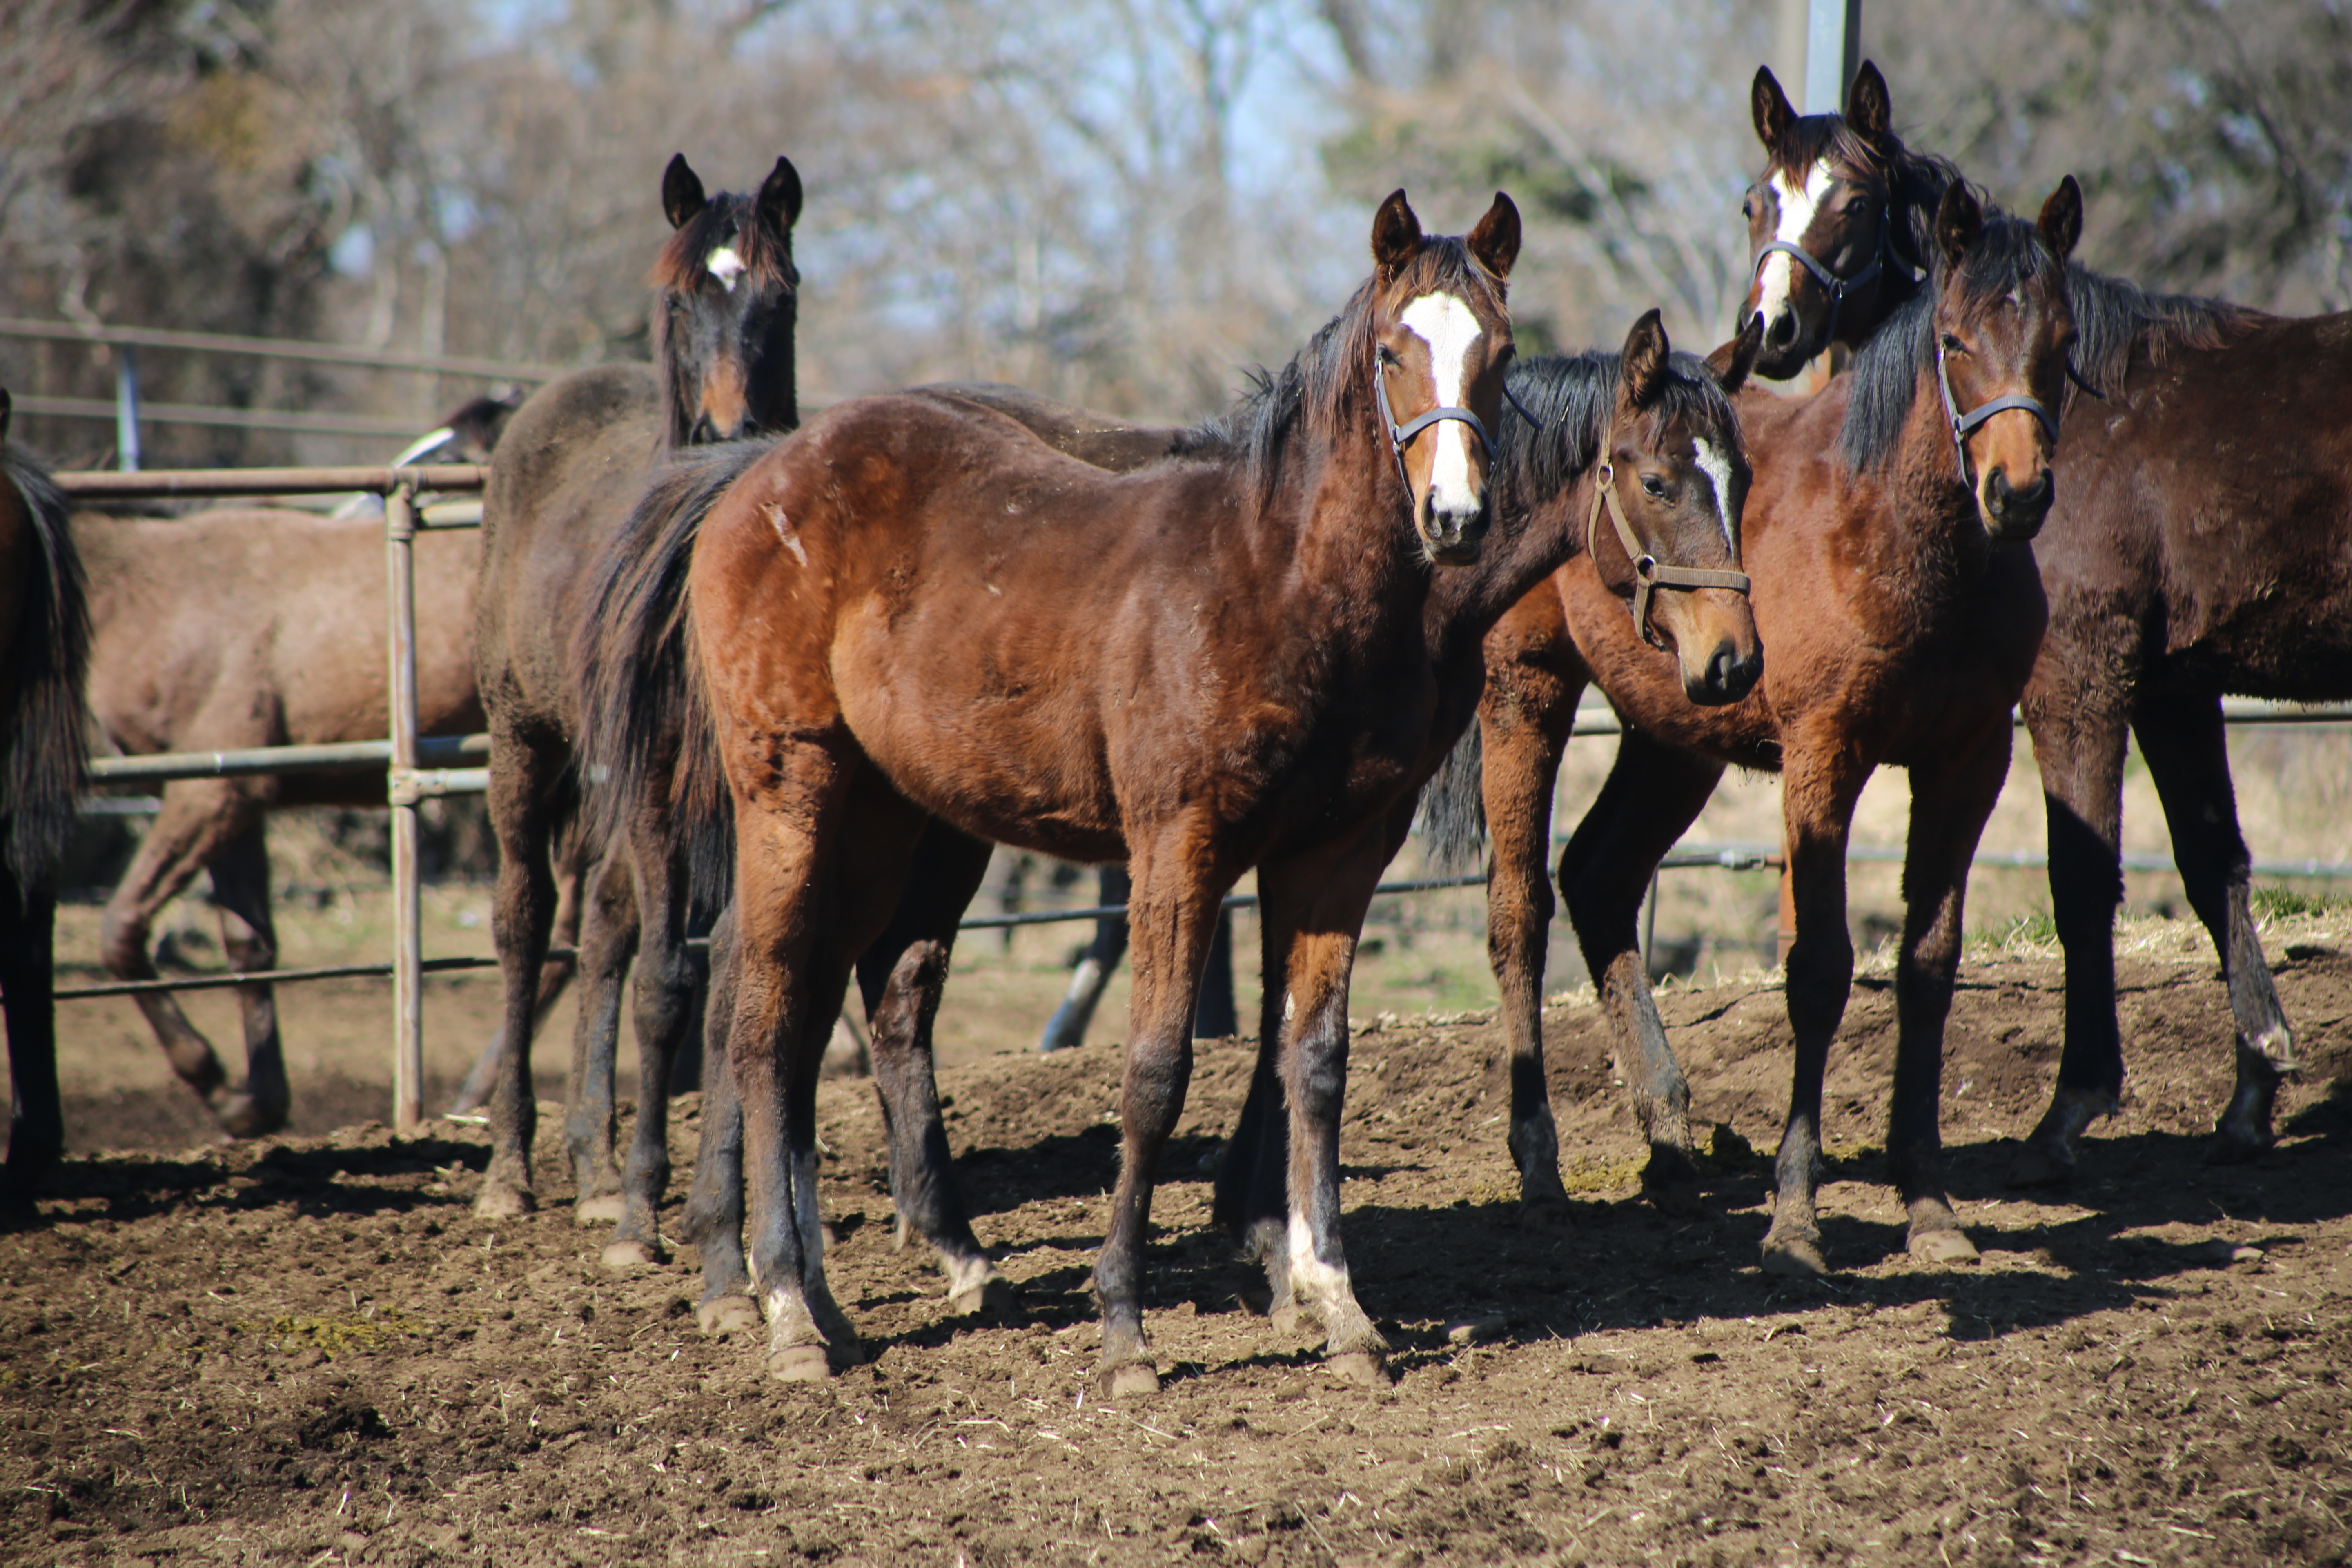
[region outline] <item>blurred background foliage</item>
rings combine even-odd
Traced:
[[[1754,66],[1770,59],[1794,89],[1785,5],[1665,0],[1634,5],[1489,0],[10,0],[0,63],[0,310],[11,315],[304,338],[564,365],[646,353],[645,270],[665,232],[656,196],[663,162],[682,149],[713,187],[751,184],[782,151],[804,175],[803,387],[812,402],[940,376],[1000,378],[1125,414],[1192,416],[1219,405],[1245,364],[1284,357],[1360,275],[1370,206],[1402,184],[1431,227],[1460,231],[1505,187],[1531,220],[1514,304],[1529,348],[1613,344],[1637,311],[1656,303],[1679,343],[1701,351],[1725,336],[1747,268],[1738,195],[1759,163],[1746,107]],[[2068,171],[2091,195],[2086,259],[2147,282],[2306,313],[2352,302],[2352,25],[2344,0],[1986,0],[1966,7],[1865,6],[1863,47],[1887,72],[1906,136],[1951,156],[2000,199],[2029,210]],[[431,420],[474,384],[155,353],[142,362],[150,399],[261,407],[340,407]],[[253,462],[363,457],[338,438],[159,426],[150,462]],[[107,396],[108,359],[89,345],[0,342],[0,379],[23,392]],[[24,432],[57,458],[103,456],[104,426],[26,420]]]

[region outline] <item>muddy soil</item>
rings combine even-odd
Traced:
[[[2200,1164],[2201,1136],[2226,1093],[2231,1040],[2210,952],[2187,936],[2122,959],[2131,1086],[2122,1116],[2097,1128],[2073,1192],[2025,1195],[2002,1184],[2012,1138],[2032,1123],[2054,1070],[2060,973],[2047,955],[1971,955],[1952,1021],[1944,1095],[1953,1194],[1985,1261],[1934,1272],[1910,1263],[1878,1152],[1894,1011],[1883,973],[1858,984],[1829,1084],[1828,1281],[1768,1279],[1756,1266],[1767,1173],[1786,1091],[1784,1004],[1769,980],[1667,991],[1662,1004],[1717,1152],[1703,1218],[1668,1219],[1638,1199],[1638,1145],[1589,998],[1546,1015],[1573,1222],[1525,1229],[1503,1143],[1499,1032],[1486,1020],[1365,1023],[1354,1040],[1345,1149],[1349,1256],[1360,1297],[1397,1347],[1389,1387],[1346,1387],[1238,1302],[1250,1279],[1207,1222],[1207,1173],[1247,1080],[1247,1042],[1204,1045],[1156,1211],[1149,1324],[1169,1380],[1158,1398],[1110,1406],[1082,1394],[1098,1341],[1087,1285],[1114,1173],[1118,1047],[979,1059],[945,1071],[950,1125],[982,1234],[1023,1293],[1017,1321],[977,1324],[950,1317],[937,1270],[895,1241],[876,1105],[864,1083],[828,1082],[822,1097],[832,1286],[865,1335],[866,1363],[823,1387],[772,1383],[754,1344],[697,1334],[691,1254],[631,1279],[599,1270],[599,1236],[571,1223],[567,1177],[543,1135],[541,1215],[490,1226],[467,1206],[487,1157],[479,1129],[448,1123],[407,1139],[371,1123],[261,1146],[76,1155],[58,1175],[40,1228],[0,1237],[0,1557],[25,1562],[1073,1563],[2343,1563],[2351,1548],[2352,934],[2271,940],[2307,1070],[2283,1098],[2277,1151],[2245,1167]]]

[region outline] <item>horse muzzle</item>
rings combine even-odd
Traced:
[[[1988,474],[1983,484],[1980,506],[1989,536],[2003,542],[2021,542],[2033,539],[2042,527],[2054,499],[2054,477],[2046,467],[2037,474],[2032,483],[2021,489],[2012,487],[2004,468],[1995,467]]]
[[[1684,660],[1683,674],[1686,700],[1699,706],[1724,706],[1741,700],[1753,690],[1764,672],[1761,645],[1753,645],[1743,650],[1730,637],[1720,640],[1711,653],[1696,665]]]
[[[1425,493],[1416,509],[1416,527],[1429,561],[1437,565],[1455,566],[1472,563],[1479,557],[1491,519],[1491,506],[1482,494],[1475,508],[1438,508]]]

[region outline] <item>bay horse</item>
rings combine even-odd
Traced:
[[[2251,862],[2235,805],[2220,700],[2225,691],[2302,702],[2352,698],[2352,313],[2285,320],[2207,298],[2154,294],[2077,266],[2070,273],[2079,379],[2063,408],[2057,502],[2035,551],[2050,613],[2048,633],[2021,705],[2046,794],[2052,905],[2066,963],[2064,1044],[2052,1104],[2019,1150],[2011,1177],[2026,1185],[2071,1177],[2080,1133],[2119,1106],[2124,1068],[2114,987],[2112,922],[2121,900],[2121,786],[2128,739],[2136,737],[2161,801],[2188,898],[2220,952],[2236,1036],[2236,1084],[2206,1152],[2214,1162],[2242,1161],[2269,1146],[2277,1086],[2297,1059],[2250,909]],[[1759,192],[1808,169],[1865,199],[1819,212],[1798,243],[1818,260],[1867,252],[1877,215],[1932,205],[1952,165],[1909,151],[1891,133],[1885,81],[1865,66],[1845,116],[1794,116],[1767,71],[1758,75],[1754,119],[1769,163]],[[1869,331],[1867,310],[1829,319],[1800,277],[1791,342],[1767,374]],[[1761,213],[1750,211],[1751,237],[1766,232]]]
[[[1487,531],[1486,465],[1510,339],[1503,290],[1519,238],[1517,210],[1501,195],[1466,240],[1426,237],[1401,191],[1383,203],[1372,225],[1375,273],[1300,355],[1176,458],[1119,475],[1060,454],[1007,416],[946,395],[904,394],[845,402],[741,467],[646,566],[646,593],[600,646],[589,752],[625,799],[637,788],[677,666],[694,698],[673,792],[688,821],[732,821],[736,970],[728,1052],[743,1114],[751,1274],[769,1322],[768,1369],[786,1380],[823,1377],[858,1353],[856,1332],[825,1288],[815,1185],[814,1094],[819,1056],[856,959],[892,919],[927,823],[1067,858],[1129,864],[1136,967],[1115,1213],[1095,1273],[1106,1326],[1097,1390],[1133,1395],[1159,1386],[1141,1319],[1140,1253],[1151,1188],[1189,1078],[1191,1008],[1219,897],[1254,862],[1267,902],[1268,965],[1295,1000],[1287,1058],[1303,1151],[1293,1200],[1334,1358],[1375,1368],[1385,1346],[1349,1286],[1337,1233],[1336,1118],[1344,1059],[1346,974],[1356,932],[1440,697],[1416,635],[1433,573],[1476,559]]]
[[[489,1101],[493,1156],[475,1208],[488,1217],[517,1215],[535,1207],[529,1157],[537,1115],[529,1062],[543,964],[559,910],[551,855],[579,801],[573,751],[580,721],[571,660],[598,547],[624,520],[658,462],[692,444],[791,430],[798,422],[795,352],[798,277],[791,245],[803,195],[795,166],[780,156],[754,195],[709,194],[681,153],[666,166],[660,197],[672,232],[652,269],[656,364],[593,366],[548,384],[520,408],[503,437],[484,506],[482,590],[472,628],[472,667],[483,695],[491,742],[489,813],[500,850],[492,928],[507,989]],[[664,799],[631,796],[617,833],[576,847],[589,878],[580,903],[579,1005],[566,1126],[581,1222],[618,1219],[604,1261],[617,1268],[659,1257],[655,1209],[668,1180],[667,1119],[671,1068],[692,1018],[698,978],[687,949],[688,883],[669,847]],[[614,1074],[622,987],[634,956],[640,1072],[637,1118],[625,1170],[615,1172]]]
[[[1753,470],[1743,542],[1759,633],[1771,651],[1761,686],[1741,702],[1702,709],[1680,699],[1671,670],[1579,563],[1486,642],[1490,688],[1482,709],[1486,807],[1495,843],[1489,942],[1514,1030],[1538,1028],[1524,1003],[1540,989],[1544,915],[1540,872],[1553,776],[1582,684],[1596,680],[1626,723],[1612,772],[1559,859],[1559,890],[1620,1042],[1620,1061],[1652,1155],[1643,1184],[1662,1207],[1686,1209],[1696,1201],[1685,1082],[1666,1039],[1637,946],[1635,917],[1655,868],[1709,798],[1726,765],[1780,772],[1788,865],[1798,916],[1785,985],[1796,1061],[1763,1266],[1780,1274],[1824,1272],[1815,1211],[1822,1072],[1851,986],[1853,956],[1845,921],[1844,847],[1864,783],[1882,764],[1909,769],[1914,805],[1903,880],[1906,907],[1895,981],[1900,1029],[1888,1146],[1916,1257],[1948,1263],[1976,1257],[1944,1195],[1937,1118],[1942,1034],[1959,953],[1967,867],[2009,766],[2011,708],[2032,667],[2045,613],[2029,542],[2050,504],[2049,455],[2073,326],[2063,264],[2080,233],[2080,193],[2070,177],[2046,202],[2037,225],[1985,214],[1965,184],[1948,186],[1935,216],[1931,277],[1825,390],[1799,402],[1751,391],[1739,401]],[[1539,1120],[1540,1074],[1514,1077],[1513,1129]]]
[[[13,399],[0,388],[0,1014],[5,1014],[13,1112],[5,1166],[0,1166],[0,1218],[29,1217],[37,1184],[63,1152],[63,1125],[57,1068],[53,989],[53,870],[73,825],[84,778],[87,747],[83,697],[90,637],[82,570],[69,529],[66,499],[27,451],[5,442]]]

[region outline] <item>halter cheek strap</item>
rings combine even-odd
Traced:
[[[1618,540],[1631,563],[1635,580],[1632,616],[1642,638],[1651,647],[1663,650],[1667,645],[1651,626],[1648,611],[1654,589],[1722,588],[1746,595],[1750,593],[1750,578],[1742,572],[1684,567],[1660,563],[1642,547],[1622,509],[1613,479],[1613,424],[1606,429],[1595,477],[1593,502],[1588,516],[1587,550],[1598,565],[1598,526],[1604,504]]]
[[[1823,341],[1834,340],[1842,302],[1846,296],[1876,278],[1883,270],[1888,255],[1892,223],[1891,205],[1882,209],[1878,247],[1870,263],[1852,279],[1841,279],[1821,261],[1794,243],[1775,239],[1759,247],[1751,266],[1751,289],[1766,261],[1774,254],[1786,254],[1803,267],[1828,295],[1832,305]]]
[[[1411,486],[1402,448],[1422,431],[1433,425],[1447,421],[1464,423],[1476,435],[1489,465],[1495,461],[1496,445],[1477,416],[1465,407],[1440,406],[1430,409],[1400,426],[1394,418],[1388,397],[1384,370],[1376,359],[1372,373],[1379,412],[1391,446],[1400,479],[1410,497]]]
[[[1939,337],[1936,349],[1938,386],[1954,443],[1960,479],[1964,487],[1974,491],[1975,479],[1966,446],[1966,437],[2000,412],[2015,409],[2031,413],[2042,426],[2054,449],[2059,440],[2058,422],[2040,401],[2029,395],[2014,395],[1993,398],[1963,415],[1958,409],[1948,381],[1946,351]]]

